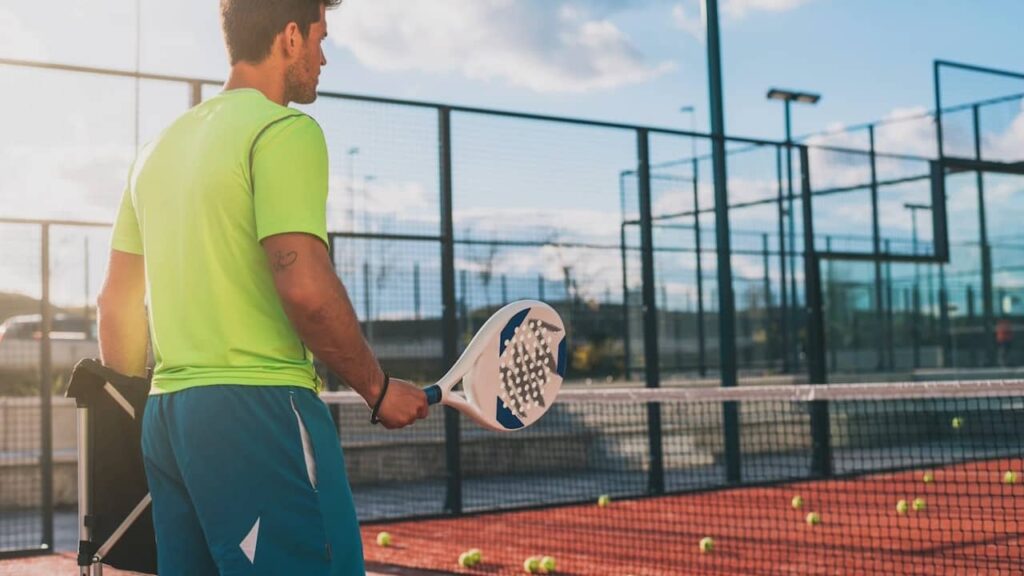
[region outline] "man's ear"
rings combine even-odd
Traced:
[[[284,56],[291,57],[299,50],[302,38],[298,24],[290,21],[280,35],[280,41]]]

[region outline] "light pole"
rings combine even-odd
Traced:
[[[773,88],[766,93],[767,100],[778,100],[784,102],[786,158],[787,182],[788,227],[790,258],[790,285],[789,296],[791,300],[788,307],[790,313],[796,309],[795,236],[795,212],[793,194],[792,152],[791,107],[792,102],[812,105],[817,103],[821,98],[820,94]],[[791,355],[790,364],[795,370],[798,363],[797,347],[786,341],[785,347]],[[786,283],[786,278],[782,278],[782,282]],[[796,324],[795,317],[792,324]]]
[[[699,162],[697,155],[696,137],[691,136],[691,152],[694,232],[695,240],[695,253],[697,293],[697,321],[698,353],[698,372],[700,376],[706,376],[706,350],[704,328],[703,283],[702,253],[699,196]],[[688,105],[680,108],[680,112],[690,114],[690,131],[696,133],[696,121],[695,106]]]
[[[690,133],[696,133],[696,108],[692,105],[686,105],[679,109],[680,113],[686,114],[690,114]],[[696,158],[696,149],[697,149],[695,137],[691,136],[690,138],[691,142],[691,158],[695,160]]]

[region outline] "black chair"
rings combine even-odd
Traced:
[[[79,542],[78,564],[81,576],[101,576],[104,564],[120,569],[156,575],[156,544],[150,505],[151,501],[143,466],[141,446],[142,418],[150,387],[149,378],[127,377],[104,366],[97,360],[85,359],[76,364],[65,396],[75,399],[78,413],[78,458]]]

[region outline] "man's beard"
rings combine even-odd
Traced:
[[[314,102],[317,96],[315,83],[306,79],[313,77],[304,68],[303,62],[295,62],[286,70],[285,87],[285,91],[286,101],[301,104],[309,104]]]

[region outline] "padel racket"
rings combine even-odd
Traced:
[[[556,311],[545,303],[533,300],[522,300],[508,304],[492,315],[476,334],[454,366],[435,384],[424,389],[429,404],[444,404],[457,409],[483,427],[498,431],[514,431],[531,425],[543,416],[556,398],[565,374],[567,345],[564,324]],[[452,389],[462,381],[462,394]]]

